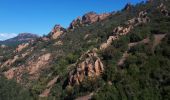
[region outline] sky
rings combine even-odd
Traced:
[[[78,18],[76,17],[81,16],[90,11],[93,11],[99,13],[103,13],[115,11],[122,9],[127,3],[137,4],[135,3],[140,2],[144,0],[0,0],[0,40],[4,40],[15,36],[20,33],[24,33],[25,32],[37,34],[41,36],[42,35],[47,34],[51,31],[55,24],[59,24],[64,27],[67,28],[73,19]]]

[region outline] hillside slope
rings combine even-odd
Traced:
[[[142,2],[136,5],[127,4],[123,10],[113,13],[97,14],[93,12],[88,13],[81,17],[74,20],[68,29],[64,29],[59,25],[55,25],[51,32],[46,36],[41,37],[32,42],[19,45],[14,49],[12,48],[1,54],[3,56],[0,60],[0,71],[1,75],[0,80],[1,82],[1,77],[6,77],[6,80],[15,80],[17,84],[21,85],[26,91],[28,99],[68,100],[76,99],[79,100],[83,99],[102,100],[134,100],[132,99],[141,100],[166,100],[170,99],[170,86],[169,82],[170,76],[170,28],[170,1],[166,0],[154,0],[146,2],[146,3]],[[21,100],[24,95],[20,95],[21,99],[16,96],[16,100]],[[0,100],[2,94],[0,89]],[[3,47],[2,52],[6,49]],[[2,96],[2,100],[6,97]],[[19,90],[19,89],[14,87],[14,89]]]

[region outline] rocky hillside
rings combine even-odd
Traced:
[[[17,45],[23,43],[30,42],[28,41],[33,41],[39,37],[39,36],[36,35],[31,33],[20,33],[19,35],[13,38],[8,39],[3,41],[0,41],[0,44],[5,45],[12,46]]]
[[[170,1],[166,0],[150,0],[146,2],[142,2],[135,5],[127,4],[123,10],[112,13],[99,14],[92,12],[88,13],[81,17],[79,17],[71,22],[70,27],[66,29],[59,25],[55,25],[51,32],[46,36],[40,37],[34,41],[18,45],[17,48],[12,48],[1,46],[0,50],[0,99],[5,100],[11,99],[18,100],[28,99],[29,100],[45,100],[43,99],[52,100],[87,100],[89,99],[96,100],[169,100],[170,98],[170,41],[170,12]],[[17,95],[14,91],[7,90],[9,84],[10,85],[11,90],[22,91],[24,92],[17,92],[21,95]],[[4,85],[5,82],[9,83]]]

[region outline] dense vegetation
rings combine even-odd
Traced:
[[[130,42],[136,42],[140,41],[145,38],[146,38],[146,35],[150,36],[151,41],[147,44],[142,43],[133,47],[127,52],[131,55],[129,55],[121,69],[115,64],[115,60],[111,58],[107,60],[108,65],[104,75],[104,80],[109,81],[113,84],[111,85],[107,83],[93,96],[93,100],[169,100],[170,98],[170,79],[170,73],[169,75],[170,67],[170,58],[169,60],[170,54],[169,56],[170,50],[170,29],[168,29],[170,21],[170,17],[163,17],[160,13],[153,11],[150,16],[152,17],[151,22],[146,26],[141,26],[132,31],[130,35],[127,38],[129,37]],[[152,36],[156,34],[166,34],[165,38],[164,38],[160,44],[155,47],[153,47],[154,37]],[[106,56],[110,56],[110,53],[109,55]],[[110,57],[105,57],[108,58]]]
[[[3,77],[0,76],[0,100],[33,100],[33,97],[32,99],[31,95],[27,89],[23,89],[23,87],[22,87],[16,83],[16,82],[12,80],[8,80]]]

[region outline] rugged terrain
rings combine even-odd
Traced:
[[[36,35],[31,33],[20,33],[19,35],[13,38],[8,39],[3,41],[0,41],[0,44],[3,45],[11,46],[15,46],[19,44],[26,43],[27,42],[36,40],[36,39],[40,37]]]
[[[90,12],[81,17],[79,17],[71,22],[70,27],[66,29],[59,25],[55,25],[51,32],[46,36],[40,37],[31,42],[20,44],[16,48],[1,46],[0,50],[0,99],[4,100],[13,98],[14,100],[33,99],[37,100],[41,99],[54,100],[70,100],[74,99],[81,100],[85,100],[89,99],[96,100],[170,100],[170,30],[170,1],[166,0],[150,0],[146,2],[142,2],[135,5],[128,4],[120,11],[102,14],[98,14],[94,12]],[[6,90],[10,84],[11,90]],[[15,91],[22,91],[17,95]],[[2,92],[4,95],[1,96]]]

